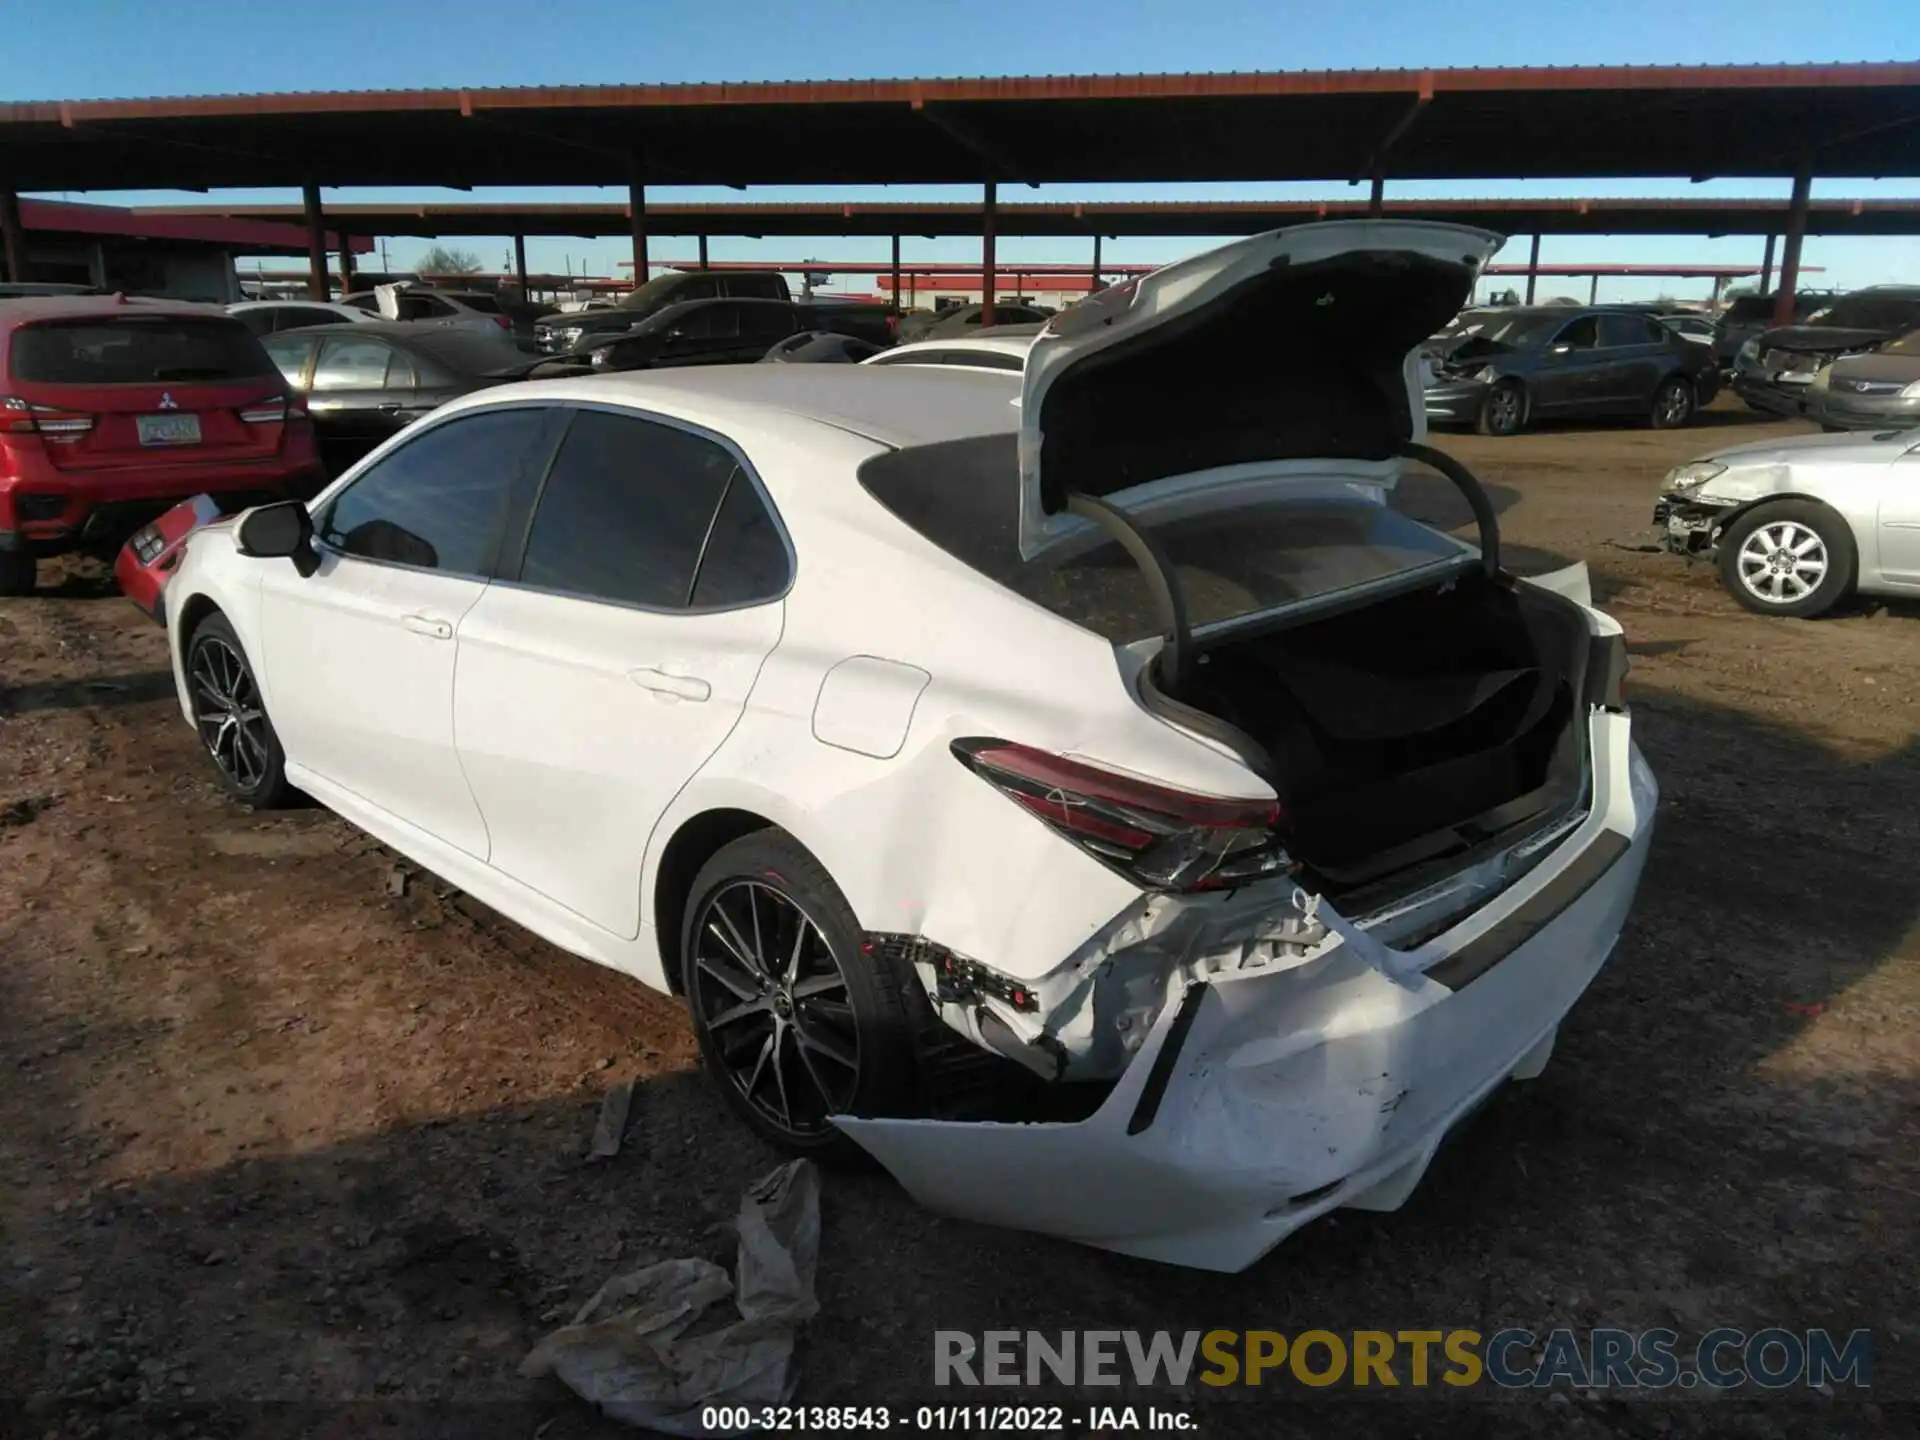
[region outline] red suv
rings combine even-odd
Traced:
[[[185,497],[207,494],[224,510],[315,493],[323,481],[310,420],[272,360],[244,325],[209,306],[113,296],[0,301],[0,594],[28,594],[34,586],[37,557],[81,549],[109,555],[130,532]]]

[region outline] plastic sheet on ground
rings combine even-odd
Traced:
[[[568,1324],[542,1338],[520,1368],[528,1378],[551,1374],[613,1419],[676,1435],[697,1436],[732,1433],[702,1426],[703,1407],[775,1405],[789,1399],[795,1383],[794,1349],[799,1329],[818,1311],[815,1282],[819,1243],[819,1176],[811,1162],[797,1159],[764,1177],[746,1191],[734,1226],[739,1240],[735,1274],[699,1257],[666,1261],[610,1278]],[[730,1295],[735,1316],[729,1320],[720,1308]]]

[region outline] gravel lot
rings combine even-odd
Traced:
[[[679,1254],[732,1255],[714,1226],[776,1158],[729,1120],[704,1081],[678,1005],[548,947],[424,875],[390,896],[391,856],[321,809],[250,816],[221,798],[173,701],[162,639],[91,566],[72,564],[35,598],[0,601],[0,1391],[0,1434],[579,1435],[615,1433],[559,1387],[516,1376],[528,1344],[616,1270]],[[1707,571],[1647,550],[1655,478],[1717,443],[1786,432],[1723,403],[1689,431],[1565,430],[1504,441],[1442,437],[1495,488],[1516,569],[1584,560],[1631,641],[1635,719],[1665,789],[1662,823],[1635,920],[1540,1079],[1484,1110],[1402,1212],[1322,1220],[1243,1276],[1195,1274],[931,1217],[875,1172],[827,1176],[820,1291],[798,1399],[828,1404],[929,1400],[933,1329],[1462,1327],[1874,1328],[1874,1405],[1852,1396],[1655,1402],[1563,1393],[1537,1403],[1406,1396],[1346,1418],[1364,1432],[1632,1435],[1882,1433],[1913,1422],[1920,1116],[1920,607],[1865,605],[1827,622],[1770,621],[1741,612]],[[1196,1405],[1204,1433],[1278,1435],[1323,1431],[1337,1402],[1172,1395],[1128,1397]],[[639,1078],[627,1147],[609,1162],[581,1158],[602,1092]],[[1436,486],[1403,503],[1459,520]]]

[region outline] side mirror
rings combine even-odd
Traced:
[[[302,577],[309,576],[318,568],[319,560],[312,547],[312,520],[306,505],[298,501],[283,501],[249,509],[241,518],[235,531],[240,553],[253,558],[289,557]]]

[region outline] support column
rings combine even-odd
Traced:
[[[891,238],[891,282],[889,294],[895,307],[904,312],[908,307],[901,292],[900,257],[900,236],[896,232]]]
[[[1093,238],[1093,251],[1089,294],[1096,293],[1101,287],[1101,259],[1102,237],[1097,232]]]
[[[1382,171],[1376,168],[1372,177],[1368,212],[1370,217],[1381,218],[1384,214],[1384,176]]]
[[[1767,294],[1772,286],[1776,239],[1777,235],[1770,233],[1766,236],[1763,256],[1763,260],[1758,293],[1763,296]]]
[[[529,290],[526,255],[525,238],[524,234],[517,234],[513,237],[514,245],[515,275],[521,304],[530,303],[531,298]]]
[[[309,280],[309,299],[323,302],[329,298],[327,240],[318,184],[307,184],[302,187],[303,205],[308,234]]]
[[[1599,275],[1596,272],[1590,279],[1590,284],[1589,305],[1593,305],[1597,304],[1597,292]]]
[[[338,234],[339,246],[341,287],[343,296],[354,291],[354,265],[351,238],[344,230]]]
[[[629,186],[630,227],[632,243],[634,283],[636,289],[648,280],[648,237],[645,190],[637,160],[631,167]]]
[[[1541,236],[1536,232],[1531,239],[1525,294],[1525,303],[1531,306],[1534,302],[1540,250]]]
[[[983,312],[981,318],[981,328],[991,328],[994,323],[994,310],[996,302],[996,256],[995,251],[997,220],[997,182],[988,181],[985,185],[983,211],[982,291]]]
[[[10,281],[17,283],[26,281],[26,247],[17,194],[10,190],[0,190],[0,248],[4,253],[5,276]]]
[[[1793,322],[1800,262],[1809,206],[1813,158],[1810,152],[1801,157],[1794,179],[1780,270],[1780,281],[1775,300],[1773,322],[1774,326],[1786,326]]]
[[[705,272],[709,267],[708,237],[703,233],[698,238],[698,269]]]

